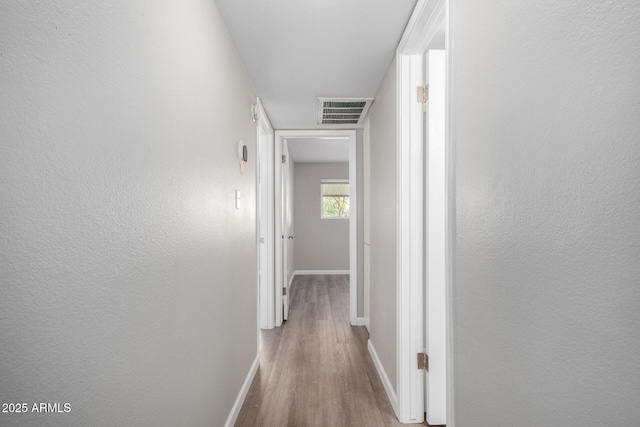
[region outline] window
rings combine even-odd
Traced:
[[[321,182],[321,200],[322,198],[321,215],[321,219],[345,219],[349,218],[350,209],[349,202],[349,180],[341,180],[323,179]]]

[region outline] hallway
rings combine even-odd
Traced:
[[[314,276],[296,276],[291,287],[291,303],[288,320],[279,328],[261,331],[263,341],[260,357],[260,365],[235,426],[401,426],[395,416],[367,349],[368,334],[365,327],[352,327],[349,323],[349,275],[318,275]]]

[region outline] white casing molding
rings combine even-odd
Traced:
[[[224,425],[226,427],[233,427],[235,424],[243,404],[259,366],[259,358],[257,355],[254,361],[251,366],[246,378],[230,412]]]
[[[397,53],[406,55],[419,54],[423,54],[436,34],[440,25],[447,16],[448,4],[448,0],[420,0],[418,1],[397,48]]]

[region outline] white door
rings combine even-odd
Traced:
[[[264,147],[263,140],[263,136],[259,129],[258,124],[257,142],[256,177],[257,181],[256,202],[256,220],[257,252],[258,299],[258,314],[259,328],[267,329],[266,305],[264,302],[266,298],[266,287],[265,273],[266,261],[265,228],[263,224],[265,220],[263,213],[263,189],[264,181],[262,178],[262,160]]]
[[[446,378],[446,344],[445,293],[446,249],[445,245],[446,221],[446,197],[445,102],[445,50],[429,50],[426,54],[426,73],[429,97],[426,107],[426,126],[424,134],[426,141],[426,202],[427,268],[425,296],[425,348],[429,358],[429,364],[426,380],[425,406],[427,415],[427,422],[431,425],[446,424],[447,399]]]
[[[269,227],[268,174],[268,149],[269,135],[261,131],[259,125],[257,144],[258,142],[257,171],[258,187],[256,192],[257,204],[258,267],[259,311],[259,316],[260,328],[265,329],[272,328],[274,323],[273,316],[272,302],[270,292],[273,285],[269,278],[269,242],[272,240],[268,234],[274,232]]]
[[[274,182],[273,178],[274,154],[273,142],[274,138],[274,132],[262,107],[259,97],[254,107],[257,121],[257,168],[256,172],[257,180],[256,206],[257,218],[256,228],[257,232],[258,262],[258,288],[259,308],[258,313],[259,327],[263,329],[269,329],[274,327],[275,320],[274,315],[274,225]]]

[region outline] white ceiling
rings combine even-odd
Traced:
[[[374,97],[391,60],[417,0],[216,0],[220,12],[229,30],[256,90],[275,129],[332,129],[330,125],[316,125],[316,97]]]
[[[334,138],[330,139],[322,138],[287,138],[287,144],[290,158],[295,162],[349,162],[349,139],[340,139]]]

